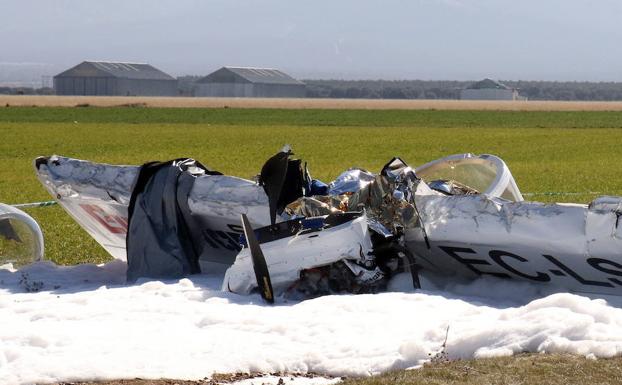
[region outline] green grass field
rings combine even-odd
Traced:
[[[0,202],[19,203],[51,199],[34,176],[32,161],[36,156],[56,154],[102,162],[132,164],[183,157],[192,157],[221,172],[248,178],[258,173],[264,161],[286,143],[291,144],[296,154],[308,162],[313,176],[328,182],[348,167],[355,166],[377,171],[393,156],[399,156],[413,166],[450,154],[466,152],[497,154],[506,161],[528,199],[545,201],[588,202],[599,194],[622,195],[622,166],[620,148],[622,141],[622,112],[523,112],[459,111],[281,110],[223,109],[80,108],[2,107],[0,113]],[[46,239],[47,258],[59,263],[102,262],[109,258],[58,206],[28,210],[42,225]]]
[[[584,385],[588,384],[611,385],[622,383],[622,370],[620,366],[622,362],[621,358],[592,360],[577,356],[553,354],[523,354],[518,356],[472,360],[463,360],[431,363],[418,370],[401,371],[391,372],[365,379],[358,379],[346,380],[342,385],[481,385],[485,384],[506,385]]]
[[[221,172],[246,177],[257,174],[265,160],[286,143],[291,144],[297,155],[308,161],[313,176],[328,182],[350,166],[360,166],[377,172],[392,156],[399,156],[413,166],[450,154],[466,152],[497,154],[507,162],[523,192],[532,200],[587,203],[599,194],[622,195],[622,129],[622,112],[537,112],[309,110],[163,109],[130,108],[0,108],[0,202],[18,203],[52,199],[35,178],[31,162],[36,156],[57,154],[103,162],[132,164],[183,157],[192,157]],[[575,357],[539,357],[531,355],[525,358],[459,362],[432,365],[421,371],[390,373],[354,384],[413,384],[496,383],[500,384],[573,383],[621,383],[620,359],[589,361]],[[47,258],[59,263],[103,262],[109,259],[106,253],[57,206],[28,210],[42,225],[46,240]]]

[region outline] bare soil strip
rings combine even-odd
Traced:
[[[565,354],[543,354],[535,353],[504,357],[463,360],[448,360],[442,357],[415,370],[402,370],[389,372],[375,376],[359,378],[341,378],[341,385],[469,385],[491,384],[544,385],[622,384],[622,357],[597,359]],[[206,378],[194,381],[167,379],[154,380],[134,379],[97,382],[62,382],[54,385],[216,385],[233,384],[241,380],[252,379],[252,383],[258,385],[267,382],[264,376],[256,374],[216,374],[210,379]],[[284,385],[295,383],[291,376],[282,374],[275,374],[281,380],[277,383]],[[313,374],[307,376],[313,379]]]
[[[262,378],[269,377],[279,378],[278,383],[284,385],[291,383],[300,378],[307,378],[311,379],[319,377],[314,373],[302,374],[297,374],[291,375],[280,373],[271,374],[251,373],[234,373],[226,374],[216,373],[210,378],[206,378],[198,380],[155,379],[125,379],[105,381],[69,382],[61,382],[53,385],[223,385],[236,383],[245,380],[254,380],[258,384],[264,384]],[[330,377],[325,376],[320,376],[325,379]]]
[[[95,96],[60,96],[22,95],[0,95],[0,106],[28,106],[73,107],[87,106],[106,107],[120,106],[135,107],[177,107],[200,108],[269,108],[292,109],[367,109],[386,110],[390,109],[411,110],[493,110],[516,111],[622,111],[622,102],[545,101],[479,101],[457,100],[402,100],[380,99],[322,99],[300,98],[214,98],[192,97],[135,97]]]

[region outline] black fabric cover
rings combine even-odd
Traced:
[[[282,211],[280,198],[284,185],[288,169],[289,157],[290,153],[281,151],[267,160],[261,170],[259,178],[259,182],[263,187],[266,194],[269,200],[269,208],[271,224],[275,225],[277,212]]]
[[[142,166],[132,193],[128,209],[128,231],[126,240],[128,269],[127,270],[127,282],[134,282],[141,277],[164,279],[180,278],[189,274],[200,273],[198,259],[200,254],[199,245],[194,242],[189,229],[194,225],[187,203],[187,198],[197,175],[220,173],[209,171],[199,163],[191,159],[178,159],[172,161],[147,163]],[[193,173],[187,170],[192,167]]]
[[[281,213],[288,204],[303,196],[306,190],[308,190],[311,183],[305,168],[303,170],[301,160],[297,159],[291,159],[289,155],[294,155],[289,151],[281,151],[266,161],[260,173],[259,181],[268,197],[271,223],[273,226],[276,222],[276,215]]]

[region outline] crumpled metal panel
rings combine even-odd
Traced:
[[[139,166],[122,166],[91,162],[53,155],[49,158],[46,164],[39,166],[37,172],[45,187],[57,198],[67,198],[81,195],[106,200],[112,200],[125,205],[129,204],[132,189],[139,170]]]
[[[304,197],[300,198],[286,206],[284,214],[289,218],[300,217],[311,217],[327,215],[334,213],[346,211],[346,205],[348,198],[345,194],[342,196],[322,196]]]
[[[348,210],[353,211],[357,211],[366,210],[369,217],[376,220],[392,232],[396,234],[401,232],[401,228],[416,226],[417,220],[413,188],[416,188],[418,181],[412,173],[412,178],[405,175],[399,178],[392,177],[393,181],[384,175],[377,175],[373,181],[351,196],[348,201]]]
[[[342,173],[333,181],[329,185],[329,195],[336,196],[351,193],[355,193],[370,183],[375,180],[375,175],[365,170],[357,168],[352,168]]]
[[[139,171],[139,166],[118,166],[91,162],[57,156],[50,156],[45,163],[35,164],[38,178],[50,193],[67,212],[108,252],[114,257],[122,260],[126,259],[127,210],[132,190]],[[268,199],[262,187],[251,181],[229,176],[215,175],[204,175],[197,178],[188,197],[188,205],[200,226],[199,232],[208,240],[201,256],[201,260],[231,265],[240,248],[237,242],[242,231],[239,219],[241,213],[245,213],[254,226],[263,226],[269,223]]]
[[[433,195],[418,195],[416,200],[430,248],[423,247],[422,235],[407,234],[409,245],[419,257],[419,261],[424,267],[446,275],[469,278],[485,275],[526,280],[535,283],[544,283],[566,290],[591,293],[622,294],[622,235],[619,229],[619,218],[622,214],[622,198],[614,197],[599,198],[589,206],[577,204],[549,204],[533,202],[514,202],[482,195],[443,196]]]
[[[301,271],[320,266],[325,266],[338,261],[345,260],[364,263],[372,250],[372,245],[366,221],[366,216],[362,216],[341,225],[316,232],[302,232],[297,235],[261,244],[261,248],[267,263],[273,288],[276,293],[282,293],[300,278]],[[249,248],[244,248],[239,253],[234,263],[226,272],[222,287],[223,290],[243,294],[248,294],[257,286]],[[369,280],[373,278],[367,275],[361,279]]]

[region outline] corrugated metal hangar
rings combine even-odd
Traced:
[[[234,67],[224,67],[214,72],[199,80],[195,83],[194,95],[208,97],[302,97],[306,97],[306,88],[305,84],[276,69],[258,68]]]
[[[85,61],[57,75],[53,79],[56,95],[103,95],[126,96],[175,96],[178,92],[176,79],[148,64],[139,63],[106,62],[98,61]]]
[[[509,87],[504,84],[489,78],[487,78],[478,82],[474,83],[465,89],[461,90],[460,98],[464,100],[526,100],[526,98],[520,96],[517,90]]]

